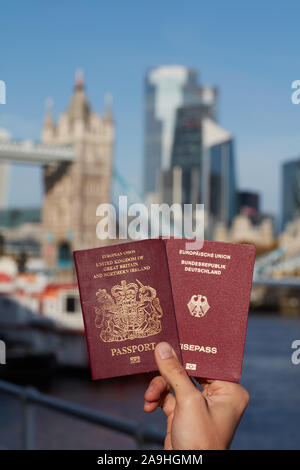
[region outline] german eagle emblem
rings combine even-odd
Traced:
[[[193,295],[187,304],[190,314],[195,317],[201,317],[205,316],[207,312],[210,308],[210,305],[208,304],[207,297],[203,295],[199,294],[197,295]]]

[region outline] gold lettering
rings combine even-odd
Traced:
[[[195,345],[185,344],[181,343],[180,345],[181,349],[187,351],[202,352],[216,354],[217,352],[217,347],[213,347],[200,345]]]
[[[111,353],[112,357],[115,356],[129,354],[137,352],[135,351],[141,352],[145,352],[150,351],[155,349],[155,347],[156,343],[154,342],[152,343],[148,343],[142,344],[142,343],[135,345],[123,347],[121,349],[117,348],[113,348],[111,349]]]

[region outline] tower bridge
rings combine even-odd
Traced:
[[[4,163],[15,162],[44,165],[60,162],[73,162],[75,159],[75,154],[72,145],[61,145],[59,146],[49,145],[42,143],[37,143],[30,140],[21,141],[7,140],[0,140],[0,162]]]
[[[29,140],[13,140],[8,133],[0,131],[0,204],[7,185],[9,164],[14,162],[43,166],[44,196],[41,210],[43,231],[42,253],[47,267],[61,274],[61,279],[66,280],[73,276],[72,250],[93,248],[106,243],[96,237],[96,209],[99,204],[112,202],[121,194],[127,196],[128,204],[137,203],[145,203],[144,199],[113,166],[114,126],[110,104],[102,117],[93,111],[87,99],[82,75],[77,75],[73,94],[66,111],[54,122],[52,107],[47,106],[40,143]]]
[[[73,93],[69,105],[55,123],[51,107],[47,109],[42,131],[41,142],[34,142],[29,140],[21,141],[14,140],[4,134],[0,135],[0,167],[0,188],[5,182],[5,164],[12,162],[20,162],[24,164],[35,164],[43,166],[44,196],[42,206],[42,225],[43,229],[42,250],[44,260],[50,269],[58,269],[64,273],[64,279],[68,278],[67,271],[72,272],[72,250],[77,249],[91,248],[101,244],[95,232],[95,219],[96,209],[99,204],[110,202],[113,176],[113,169],[114,125],[110,108],[106,109],[105,113],[102,117],[93,111],[87,99],[82,75],[77,75]]]

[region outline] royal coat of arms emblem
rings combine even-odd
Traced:
[[[193,295],[187,305],[189,310],[190,314],[195,317],[201,317],[205,316],[207,312],[210,308],[210,305],[208,304],[207,297],[203,295],[199,294],[197,295]]]
[[[122,280],[120,285],[116,285],[111,288],[111,294],[105,289],[99,289],[96,294],[97,299],[95,323],[96,327],[100,329],[100,338],[105,342],[125,341],[129,339],[142,338],[158,334],[162,329],[160,318],[164,315],[159,300],[156,294],[156,290],[152,287],[143,285],[139,280],[127,284],[125,280]]]

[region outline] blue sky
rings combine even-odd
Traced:
[[[5,80],[7,87],[7,105],[0,105],[0,127],[5,127],[17,138],[39,138],[44,112],[44,102],[47,97],[53,97],[56,117],[64,110],[71,96],[75,70],[79,67],[84,70],[89,100],[96,111],[103,112],[105,92],[111,92],[114,98],[114,114],[116,122],[116,145],[115,164],[127,179],[140,188],[143,151],[143,80],[147,67],[165,64],[182,64],[198,69],[201,83],[218,85],[220,91],[219,122],[235,136],[238,184],[241,188],[257,190],[261,193],[264,210],[278,212],[280,201],[280,163],[300,155],[300,105],[291,104],[291,82],[300,78],[299,29],[299,2],[293,1],[278,2],[270,1],[202,1],[198,0],[176,1],[123,1],[61,0],[43,1],[1,0],[0,5],[0,79]],[[12,172],[9,206],[38,205],[42,194],[40,169],[15,165]]]

